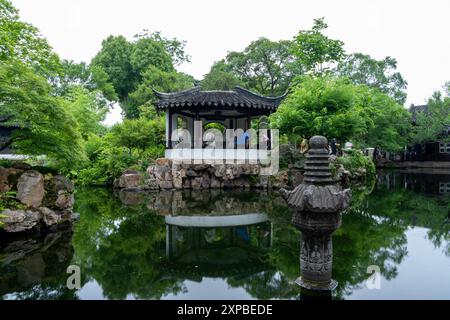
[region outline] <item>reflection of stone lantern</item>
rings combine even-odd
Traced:
[[[338,185],[333,184],[329,165],[328,140],[322,136],[315,136],[310,139],[310,149],[307,156],[304,182],[291,191],[281,190],[282,194],[290,208],[294,210],[292,222],[302,233],[301,249],[300,256],[301,276],[296,281],[302,288],[310,290],[328,291],[332,290],[337,286],[337,282],[332,279],[332,244],[331,235],[341,225],[341,213],[348,207],[351,200],[351,189],[342,190]]]

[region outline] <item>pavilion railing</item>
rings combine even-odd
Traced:
[[[239,145],[237,142],[237,137],[234,137],[234,143],[233,145],[234,149],[247,149],[245,150],[251,149],[247,139],[245,145]],[[259,150],[271,150],[271,140],[269,139],[267,140],[265,148],[262,148],[262,147],[259,142],[259,139],[257,139],[256,144],[256,149]],[[177,145],[183,141],[168,140],[168,149],[176,148]],[[223,149],[227,149],[227,142],[223,141],[222,147]],[[205,149],[209,144],[205,141],[202,146],[202,149]],[[190,149],[195,149],[193,142],[192,144],[191,142]],[[270,138],[270,130],[268,130],[268,135]]]

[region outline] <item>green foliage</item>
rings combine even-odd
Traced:
[[[22,153],[32,155],[45,155],[68,165],[76,163],[84,158],[81,136],[78,130],[78,123],[71,113],[65,108],[63,99],[51,95],[51,87],[43,77],[37,74],[29,67],[17,60],[12,60],[0,65],[0,117],[2,125],[15,128],[12,135],[7,141],[3,142],[0,148],[13,147]]]
[[[81,86],[72,86],[65,96],[65,108],[72,114],[79,126],[79,131],[82,137],[86,140],[90,134],[101,134],[105,129],[101,122],[105,119],[108,108],[100,101],[98,101],[98,97],[95,92],[91,92]]]
[[[150,120],[144,118],[134,119],[125,119],[123,122],[112,127],[111,132],[111,140],[115,146],[120,147],[127,148],[131,154],[134,148],[142,152],[151,146],[159,145],[163,145],[165,138],[165,124],[163,116]]]
[[[214,122],[210,122],[205,125],[204,128],[205,131],[209,129],[216,129],[223,133],[225,132],[226,128],[223,124]]]
[[[108,80],[114,88],[126,118],[138,118],[142,112],[146,114],[151,113],[154,98],[152,87],[165,91],[184,89],[193,85],[193,78],[175,71],[174,65],[182,62],[189,61],[189,56],[184,52],[185,42],[174,39],[163,38],[159,32],[151,33],[145,30],[140,34],[135,36],[135,41],[131,42],[127,40],[122,36],[110,36],[102,42],[102,48],[92,60],[90,68],[98,68],[106,73]],[[107,97],[104,87],[100,88]]]
[[[122,107],[128,118],[136,118],[139,116],[143,116],[148,118],[152,118],[156,116],[156,111],[153,104],[156,102],[156,97],[152,89],[162,92],[175,92],[193,87],[194,83],[194,79],[186,74],[174,71],[164,71],[154,66],[149,66],[148,69],[143,72],[141,83],[137,86],[136,90],[131,93],[126,101],[122,102]]]
[[[46,39],[39,35],[39,30],[30,24],[20,21],[17,9],[13,7],[12,3],[8,0],[0,0],[0,62],[6,64],[13,60],[18,61],[30,68],[36,73],[46,78],[56,75],[59,71],[59,58],[52,50]]]
[[[163,71],[169,72],[174,70],[171,58],[169,54],[165,49],[164,44],[148,38],[141,38],[134,43],[132,47],[130,58],[131,67],[136,75],[140,75],[150,66],[154,66]]]
[[[131,155],[125,150],[123,148],[111,147],[103,144],[93,151],[96,155],[95,159],[88,165],[83,167],[77,174],[77,183],[81,185],[103,186],[108,185],[112,185],[114,178],[120,176],[122,172],[133,164],[138,160],[135,156]]]
[[[145,170],[149,164],[149,159],[154,159],[163,156],[164,152],[164,143],[165,131],[164,118],[159,117],[149,120],[144,118],[134,119],[125,119],[123,122],[112,127],[108,133],[101,137],[96,135],[90,135],[85,144],[85,149],[89,160],[86,162],[84,167],[77,173],[77,183],[84,185],[92,185],[99,186],[112,184],[114,179],[121,175],[124,170],[133,167],[139,170]]]
[[[354,173],[361,169],[365,169],[367,176],[371,177],[375,177],[376,171],[375,165],[372,160],[372,159],[368,157],[363,155],[363,153],[359,150],[351,149],[353,150],[347,150],[345,155],[336,159],[337,163],[343,165],[343,167],[351,173]]]
[[[359,86],[358,91],[358,95],[359,105],[367,118],[366,123],[366,129],[360,134],[354,137],[355,144],[362,148],[369,147],[377,147],[385,151],[392,152],[398,152],[403,150],[404,146],[408,144],[409,139],[411,132],[411,114],[404,108],[390,97],[376,89],[370,89],[365,86]]]
[[[407,95],[405,91],[407,87],[407,83],[399,72],[396,72],[397,64],[396,59],[388,56],[381,60],[374,59],[368,55],[360,53],[349,54],[343,61],[341,61],[338,65],[335,71],[336,75],[343,77],[347,77],[352,80],[353,83],[367,85],[368,87],[378,89],[391,97],[398,103],[402,105],[405,103]]]
[[[244,86],[243,82],[234,74],[226,64],[225,60],[221,60],[221,61],[214,63],[209,72],[206,74],[201,82],[201,86],[203,90],[223,90],[227,91],[232,89],[237,86]]]
[[[12,209],[10,210],[19,209],[24,209],[27,207],[26,206],[19,202],[16,198],[16,191],[8,191],[0,193],[0,213],[4,210],[7,209]],[[3,216],[0,215],[0,219],[1,218],[7,217],[3,215]],[[0,222],[0,228],[1,226],[1,220]]]
[[[280,130],[280,133],[290,135],[299,135],[308,138],[314,135],[323,135],[329,138],[338,138],[339,140],[346,141],[358,134],[361,134],[365,128],[365,122],[364,113],[359,109],[355,107],[357,105],[356,92],[356,87],[344,80],[327,77],[319,78],[304,77],[300,83],[294,88],[289,96],[281,104],[276,113],[271,115],[271,126]]]
[[[283,94],[287,89],[294,76],[301,73],[301,69],[299,69],[291,52],[292,42],[286,40],[276,41],[272,41],[266,38],[260,38],[250,43],[242,52],[229,52],[225,59],[219,61],[214,64],[208,74],[205,75],[201,83],[202,88],[206,90],[230,90],[238,85],[261,94],[274,96]]]
[[[110,82],[114,88],[117,95],[120,101],[127,97],[127,96],[134,88],[137,82],[137,78],[138,76],[132,68],[131,61],[132,44],[127,41],[123,36],[110,36],[102,41],[102,48],[92,60],[91,65],[102,68],[108,76]]]
[[[450,127],[450,96],[445,96],[440,92],[435,92],[428,102],[428,109],[425,111],[418,111],[416,114],[416,120],[412,130],[411,139],[413,143],[422,143],[431,142],[439,140],[446,141],[450,140],[450,135],[446,135],[445,133]]]
[[[311,30],[300,30],[298,34],[294,39],[293,48],[293,54],[298,59],[298,63],[304,68],[306,72],[311,73],[317,76],[322,76],[328,73],[333,64],[340,61],[344,56],[343,41],[331,39],[324,35],[323,32],[329,26],[325,23],[324,18],[314,19],[314,24]]]
[[[109,81],[109,75],[99,66],[92,65],[88,67],[85,62],[77,63],[66,60],[62,60],[61,65],[62,70],[59,76],[51,80],[53,81],[56,93],[61,96],[65,96],[70,91],[73,86],[81,86],[91,92],[96,94],[98,100],[105,104],[109,101],[116,101],[118,98],[113,86]]]
[[[298,84],[292,88],[291,93],[282,103],[275,114],[271,114],[271,126],[280,130],[280,134],[288,135],[291,139],[301,137],[309,138],[314,135],[323,135],[330,139],[335,138],[342,143],[351,140],[356,144],[363,147],[377,147],[390,151],[395,151],[403,148],[407,140],[407,136],[410,126],[410,114],[386,95],[378,91],[362,85],[358,86],[353,84],[348,79],[335,78],[328,76],[314,78],[306,76],[298,79]]]
[[[244,86],[261,94],[273,96],[283,94],[287,89],[292,78],[300,72],[294,63],[294,59],[291,53],[292,45],[291,41],[283,40],[274,42],[266,38],[261,38],[252,42],[245,48],[243,52],[230,52],[226,57],[226,63],[228,68],[238,79],[244,83]]]
[[[146,28],[143,31],[133,37],[140,39],[148,39],[152,40],[156,42],[162,43],[165,49],[171,57],[172,61],[175,66],[185,62],[190,62],[190,57],[185,51],[186,41],[175,38],[170,39],[162,36],[160,31],[153,32],[149,32]]]

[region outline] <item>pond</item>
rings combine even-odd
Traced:
[[[230,190],[141,193],[122,192],[117,194],[103,188],[81,188],[76,191],[76,211],[80,213],[80,220],[72,227],[61,228],[46,234],[33,233],[0,239],[0,299],[300,299],[300,289],[294,282],[300,273],[299,256],[300,233],[290,224],[291,213],[277,192]],[[333,234],[333,277],[339,284],[332,294],[332,299],[450,299],[450,174],[385,172],[378,174],[377,180],[363,188],[354,188],[351,208],[343,215],[342,226]],[[73,290],[66,288],[67,268],[71,265],[80,266],[81,288]],[[374,288],[369,285],[370,265],[380,269],[379,286]]]

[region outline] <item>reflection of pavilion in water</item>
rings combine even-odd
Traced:
[[[171,194],[182,202],[189,199],[190,209],[182,205],[168,215],[160,212],[165,215],[166,229],[166,260],[165,267],[168,273],[181,275],[200,280],[203,276],[210,277],[239,276],[250,275],[267,269],[268,265],[264,261],[265,253],[272,243],[272,225],[265,210],[264,204],[260,199],[258,194],[249,195],[242,195],[238,198],[229,192],[213,194],[209,193],[188,192],[188,193]],[[208,202],[201,201],[201,206],[192,199],[204,200],[203,197],[210,197]]]

